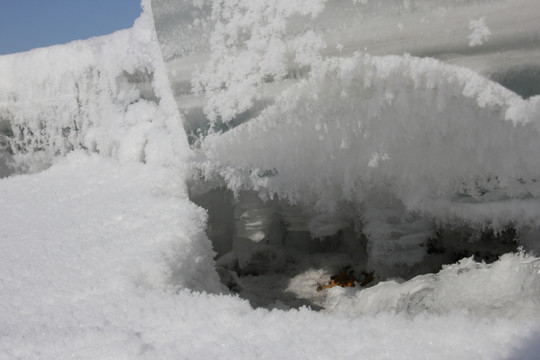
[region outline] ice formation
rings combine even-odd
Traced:
[[[75,353],[81,358],[170,358],[179,355],[190,358],[300,358],[329,357],[349,349],[345,357],[535,358],[540,288],[539,278],[540,192],[540,87],[540,32],[536,0],[368,1],[279,0],[273,1],[143,0],[143,12],[132,28],[103,37],[0,57],[0,178],[1,239],[6,247],[1,256],[0,355],[24,358],[59,358]],[[352,288],[324,288],[334,274],[351,272],[359,282]],[[99,350],[86,346],[90,343],[104,344]],[[373,344],[358,343],[360,337]]]
[[[403,274],[403,268],[423,262],[427,249],[420,246],[436,236],[437,229],[461,227],[472,239],[487,228],[498,232],[512,226],[529,249],[536,249],[534,238],[538,227],[538,163],[536,159],[540,97],[524,99],[513,91],[525,92],[526,82],[514,82],[511,90],[489,80],[521,67],[525,73],[537,58],[537,28],[529,14],[536,6],[532,1],[488,3],[476,0],[468,4],[426,1],[378,3],[358,2],[314,2],[188,2],[156,1],[156,26],[176,101],[184,116],[184,124],[197,155],[200,176],[215,182],[213,193],[221,197],[218,187],[228,187],[239,197],[238,208],[256,205],[241,205],[251,190],[268,201],[229,220],[234,240],[228,246],[242,263],[269,244],[259,245],[263,236],[272,244],[277,221],[283,223],[280,237],[317,238],[355,233],[353,242],[368,240],[366,246],[367,266],[385,276]],[[460,38],[470,24],[476,46],[493,34],[494,48],[482,51],[472,49]],[[509,26],[510,18],[500,13],[517,15],[523,21],[515,34]],[[296,207],[295,223],[303,224],[295,230],[287,217],[289,208]],[[246,223],[259,224],[251,236],[244,236]],[[485,25],[486,15],[490,18],[491,31]],[[250,239],[245,247],[241,238]]]

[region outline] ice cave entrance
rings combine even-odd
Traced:
[[[336,286],[366,288],[388,279],[404,281],[421,274],[438,272],[444,264],[451,264],[465,257],[474,257],[476,261],[494,262],[500,255],[517,250],[516,231],[510,226],[496,234],[493,230],[478,231],[466,226],[444,229],[415,214],[399,213],[397,209],[387,209],[384,215],[387,227],[391,228],[384,239],[366,233],[370,228],[345,213],[338,215],[315,215],[313,209],[302,208],[276,196],[272,199],[264,201],[255,190],[244,190],[235,195],[223,185],[213,186],[208,183],[192,187],[191,200],[208,211],[207,234],[213,245],[218,273],[222,281],[230,291],[248,300],[253,307],[289,309],[304,306],[317,310],[322,309],[329,288]],[[315,226],[319,236],[314,236],[311,231]]]

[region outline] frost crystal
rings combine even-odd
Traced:
[[[488,27],[486,26],[485,21],[485,17],[481,17],[479,18],[470,20],[469,24],[469,28],[473,32],[468,36],[469,42],[469,46],[474,47],[483,45],[485,41],[487,41],[492,34]]]

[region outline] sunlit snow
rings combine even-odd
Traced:
[[[537,359],[540,351],[540,240],[540,7],[536,0],[388,0],[277,0],[273,1],[142,0],[143,12],[132,28],[101,37],[0,57],[0,359],[217,359],[358,359]],[[341,277],[356,286],[342,288]]]

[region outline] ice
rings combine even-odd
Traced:
[[[326,310],[331,311],[343,311],[353,316],[383,312],[408,313],[406,314],[464,312],[473,316],[485,316],[489,315],[504,316],[521,316],[528,317],[531,311],[537,307],[539,286],[538,280],[539,266],[538,259],[521,254],[506,254],[498,261],[492,264],[478,263],[471,258],[463,259],[456,264],[446,266],[437,274],[422,275],[401,284],[395,281],[383,282],[366,290],[347,293],[345,289],[337,287],[328,290],[330,294],[326,300]]]
[[[538,152],[538,98],[526,100],[466,69],[451,66],[435,60],[410,57],[376,57],[359,55],[346,59],[332,59],[311,79],[303,81],[290,89],[258,117],[225,133],[210,134],[201,141],[200,151],[206,157],[201,167],[204,174],[222,177],[235,192],[249,187],[272,199],[274,195],[315,211],[307,216],[313,223],[324,213],[337,218],[326,229],[335,228],[324,235],[331,235],[348,224],[363,221],[363,231],[371,240],[372,263],[416,263],[422,260],[423,249],[418,246],[432,236],[437,227],[469,225],[479,229],[490,226],[498,230],[510,224],[519,229],[539,228],[536,179],[540,169],[534,153]],[[420,216],[420,222],[408,224],[407,216]],[[258,176],[266,169],[275,169],[270,176]],[[387,273],[383,265],[376,265],[376,271]],[[322,229],[310,227],[314,236]],[[392,216],[397,219],[395,224],[390,220]]]
[[[537,85],[539,50],[538,6],[535,0],[407,1],[277,1],[143,0],[143,12],[133,28],[102,37],[0,57],[0,359],[110,358],[149,359],[277,358],[536,359],[540,335],[539,234],[539,144],[540,98]],[[354,273],[355,287],[326,287],[333,275]]]

